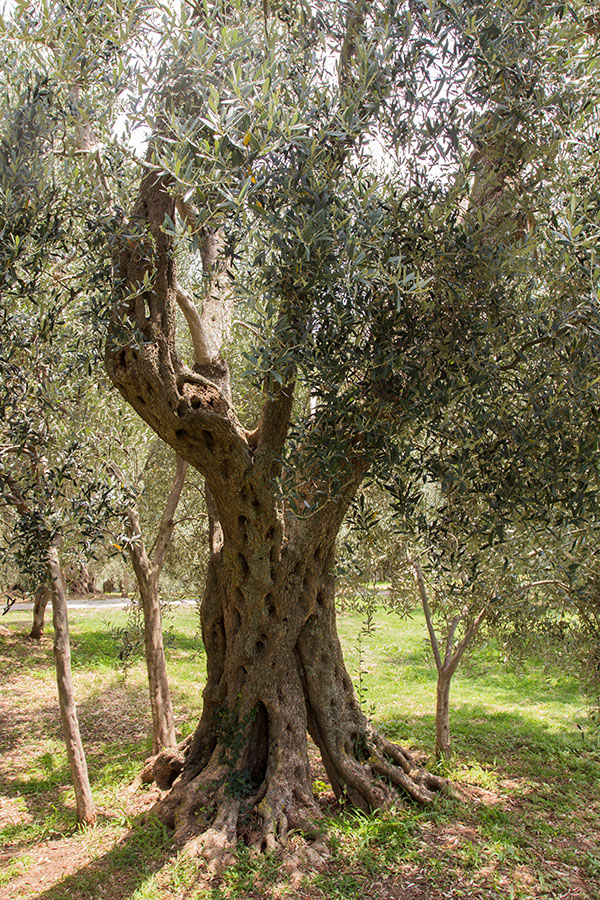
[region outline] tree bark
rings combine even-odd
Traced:
[[[29,636],[31,640],[40,640],[43,634],[45,622],[45,614],[46,608],[51,596],[51,592],[48,586],[44,584],[36,590],[34,597],[33,620],[32,627]]]
[[[165,659],[159,591],[160,575],[174,527],[174,516],[185,480],[188,465],[178,456],[174,478],[159,525],[154,547],[154,555],[149,558],[142,536],[139,518],[133,507],[127,511],[127,528],[131,539],[130,554],[139,590],[144,620],[144,644],[153,727],[152,734],[152,753],[157,754],[161,749],[176,746],[176,736],[173,710]]]
[[[449,716],[449,699],[451,680],[451,675],[444,670],[438,672],[436,703],[436,741],[435,750],[437,758],[442,758],[449,759],[451,755],[451,746]]]
[[[96,813],[90,787],[84,750],[80,735],[73,688],[66,594],[56,543],[53,541],[47,552],[47,565],[51,583],[54,633],[54,651],[60,711],[66,746],[76,798],[77,822],[84,824],[94,824],[96,820]]]
[[[149,695],[152,718],[152,753],[156,754],[164,748],[176,746],[176,739],[173,710],[165,659],[159,591],[159,573],[148,559],[143,546],[136,545],[131,549],[131,556],[140,596],[144,621],[144,648],[149,690]]]

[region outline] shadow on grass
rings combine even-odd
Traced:
[[[37,900],[97,900],[98,896],[109,897],[113,900],[126,900],[155,873],[161,869],[173,855],[172,841],[164,825],[154,818],[143,819],[139,819],[134,823],[129,833],[108,851],[37,895]]]
[[[2,793],[7,797],[20,798],[24,805],[24,816],[22,821],[5,824],[0,830],[0,845],[11,849],[15,852],[25,850],[43,840],[67,836],[77,830],[72,793],[70,768],[63,754],[44,752],[31,759],[30,768],[37,774],[26,776],[4,777]],[[101,790],[130,783],[140,769],[148,753],[148,741],[135,745],[126,745],[116,742],[95,752],[88,748],[87,760],[92,792],[102,806]],[[99,820],[106,817],[99,813]]]
[[[8,823],[2,827],[0,840],[14,849],[23,849],[42,839],[69,833],[73,830],[73,812],[70,770],[62,744],[62,732],[58,708],[51,703],[30,709],[27,716],[20,717],[18,723],[6,721],[8,732],[3,735],[3,754],[12,750],[12,758],[16,760],[15,751],[22,744],[27,747],[27,755],[20,754],[18,767],[0,766],[2,774],[2,794],[7,797],[21,798],[25,814],[20,822]],[[93,794],[101,800],[101,792],[131,782],[142,766],[151,749],[151,723],[146,695],[134,687],[128,688],[113,683],[95,692],[77,706]],[[32,720],[43,733],[45,739],[36,750],[29,741]]]
[[[40,642],[32,640],[28,637],[31,623],[11,622],[10,633],[4,634],[0,637],[0,665],[4,673],[14,673],[19,671],[54,667],[54,662],[52,654],[52,643],[45,635]]]
[[[553,730],[549,725],[534,718],[515,711],[491,712],[487,707],[471,704],[464,704],[451,712],[452,748],[455,762],[477,763],[492,769],[501,777],[521,776],[545,781],[558,780],[563,784],[565,777],[575,777],[585,783],[600,779],[600,749],[591,742],[585,742],[574,727],[572,732]],[[389,737],[402,743],[408,739],[420,747],[433,747],[435,732],[435,718],[431,713],[418,716],[404,717],[382,717],[378,723]]]

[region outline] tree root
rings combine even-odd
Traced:
[[[448,779],[435,775],[420,767],[416,766],[413,758],[409,753],[387,739],[377,734],[374,740],[380,753],[369,761],[374,772],[387,778],[415,801],[423,805],[427,805],[435,800],[435,793],[447,791],[448,787]]]
[[[146,759],[140,778],[142,784],[150,784],[154,781],[161,790],[168,790],[183,770],[187,753],[191,744],[192,735],[189,735],[175,747],[166,747],[158,753]]]
[[[191,856],[204,858],[211,872],[218,874],[234,862],[236,845],[241,838],[255,853],[280,853],[295,882],[299,881],[302,872],[319,866],[329,853],[318,824],[324,815],[313,795],[308,764],[297,769],[293,778],[287,757],[265,772],[261,785],[252,793],[237,790],[230,763],[224,761],[223,749],[216,745],[208,762],[198,774],[193,774],[186,762],[190,746],[190,737],[175,749],[170,748],[148,759],[141,780],[147,783],[154,780],[163,793],[152,810],[174,833],[175,843]],[[317,727],[313,731],[322,743],[320,749],[338,799],[364,811],[389,808],[397,802],[399,790],[421,806],[430,804],[438,793],[447,789],[448,781],[418,766],[411,754],[369,728],[363,733],[365,742],[360,754],[345,752],[337,743],[324,741]],[[298,848],[299,837],[305,838]]]
[[[290,785],[282,772],[274,772],[252,796],[234,797],[228,793],[228,767],[219,762],[217,753],[200,774],[186,781],[184,773],[154,805],[153,813],[174,830],[174,842],[188,855],[204,859],[211,873],[220,874],[234,862],[237,843],[241,839],[256,853],[279,853],[293,884],[299,884],[304,872],[320,867],[330,854],[319,827],[323,813],[312,794],[297,785]],[[336,761],[336,767],[345,785],[344,798],[354,806],[365,810],[391,807],[398,800],[398,788],[415,802],[425,805],[433,801],[437,792],[447,789],[447,781],[416,766],[410,754],[378,735],[373,735],[369,757],[362,763],[348,755]],[[168,765],[175,757],[173,751],[160,754],[150,762],[159,776],[163,778]]]
[[[235,862],[235,851],[238,836],[237,831],[240,803],[233,798],[222,802],[216,813],[213,823],[210,827],[198,835],[186,840],[184,847],[184,852],[191,856],[204,858],[207,863],[209,870],[216,874],[220,874],[229,866]]]

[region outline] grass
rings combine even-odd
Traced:
[[[418,616],[403,622],[382,610],[376,615],[374,631],[357,641],[361,620],[345,612],[339,623],[347,661],[366,710],[379,727],[450,777],[457,796],[442,798],[426,812],[401,802],[395,810],[368,816],[335,810],[324,771],[315,769],[315,792],[329,808],[328,832],[331,855],[326,866],[298,881],[275,857],[253,855],[240,846],[237,863],[221,879],[210,875],[199,862],[176,852],[163,825],[141,815],[151,803],[150,793],[128,789],[150,747],[144,666],[139,657],[123,673],[110,630],[125,625],[126,613],[73,612],[71,622],[75,691],[99,820],[95,829],[78,830],[74,821],[74,799],[58,721],[51,643],[33,644],[23,640],[29,622],[22,616],[9,617],[9,633],[0,638],[0,662],[4,674],[0,710],[0,899],[11,900],[239,900],[292,897],[313,900],[478,898],[528,900],[600,898],[600,841],[598,834],[600,755],[596,734],[587,728],[585,703],[575,677],[533,658],[516,667],[499,660],[494,648],[476,648],[453,681],[451,721],[455,757],[444,767],[426,758],[434,742],[435,669],[425,642],[424,621]],[[180,736],[192,729],[200,712],[205,660],[197,636],[195,611],[177,608],[168,621],[172,634],[167,657]]]

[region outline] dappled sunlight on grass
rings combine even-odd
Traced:
[[[354,900],[358,897],[439,900],[442,896],[526,900],[593,896],[585,886],[597,883],[600,855],[598,836],[600,753],[594,741],[576,726],[585,707],[575,678],[535,659],[513,668],[497,660],[493,648],[477,647],[456,675],[450,700],[454,757],[444,765],[433,761],[435,674],[420,616],[404,621],[380,609],[373,631],[357,640],[361,619],[346,613],[339,618],[346,660],[356,684],[360,681],[363,706],[376,724],[453,783],[454,791],[426,811],[400,801],[397,809],[369,816],[338,810],[321,765],[315,767],[315,786],[327,818],[331,855],[322,869],[308,872],[302,883],[292,883],[277,856],[254,856],[240,846],[236,865],[219,879],[201,863],[175,851],[163,826],[140,815],[153,804],[153,793],[128,788],[150,750],[150,727],[144,659],[138,653],[124,674],[107,624],[124,625],[126,612],[96,613],[75,613],[71,623],[78,709],[99,816],[97,828],[80,831],[75,824],[75,807],[57,711],[50,629],[41,646],[22,639],[29,621],[11,619],[12,634],[0,643],[0,659],[7,673],[0,709],[2,717],[0,768],[4,797],[0,799],[0,885],[15,884],[19,900],[269,900]],[[197,724],[206,660],[198,645],[196,612],[179,608],[166,620],[171,633],[167,654],[179,733],[186,734]]]

